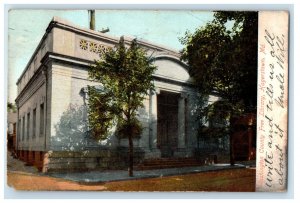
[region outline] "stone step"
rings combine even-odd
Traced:
[[[170,162],[151,162],[143,163],[142,165],[146,166],[150,165],[148,166],[155,165],[175,165],[190,164],[198,164],[201,162],[195,161],[179,161],[181,162],[177,161],[174,161]]]
[[[203,165],[203,163],[193,158],[162,158],[160,159],[150,159],[146,160],[142,163],[141,163],[136,166],[135,165],[135,170],[150,170],[154,169],[173,168],[178,168],[185,167],[198,166]]]
[[[199,166],[202,164],[186,164],[184,165],[165,165],[149,166],[141,166],[135,167],[135,170],[148,170],[159,169],[172,168],[176,168],[191,167]]]
[[[146,162],[156,162],[154,161],[162,162],[166,162],[181,161],[193,161],[197,159],[190,157],[186,158],[163,158],[147,159],[143,161]]]

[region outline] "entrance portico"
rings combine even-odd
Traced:
[[[175,92],[157,89],[156,91],[151,94],[150,101],[151,116],[150,137],[150,147],[152,152],[156,152],[155,157],[179,157],[184,156],[182,152],[186,151],[187,145],[187,124],[188,94],[184,92]]]
[[[178,59],[171,56],[163,55],[165,56],[154,56],[157,69],[154,75],[154,79],[155,91],[151,92],[149,96],[149,153],[146,153],[146,158],[160,158],[183,157],[190,156],[192,152],[191,148],[193,134],[194,134],[193,129],[189,129],[188,126],[194,125],[190,122],[192,122],[191,105],[190,99],[194,97],[194,89],[192,81],[187,69],[187,66]]]

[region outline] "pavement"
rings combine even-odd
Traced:
[[[148,178],[164,177],[166,176],[179,175],[195,173],[212,171],[230,169],[246,168],[246,166],[238,164],[232,166],[229,164],[215,164],[207,166],[189,167],[178,168],[158,169],[152,170],[134,171],[134,177],[128,177],[128,171],[124,170],[118,170],[96,171],[85,172],[59,173],[49,173],[48,175],[53,177],[65,179],[82,183],[96,183],[116,181],[132,180]]]
[[[36,175],[40,173],[37,168],[32,166],[28,166],[22,161],[13,157],[10,151],[7,152],[7,157],[6,161],[7,165],[7,171],[15,173],[30,174],[36,174]]]
[[[100,171],[78,172],[69,172],[43,173],[39,172],[35,167],[31,166],[26,166],[23,162],[19,160],[14,158],[8,152],[7,159],[7,171],[14,173],[27,174],[31,174],[43,176],[48,176],[73,181],[84,184],[88,184],[106,182],[117,181],[132,180],[148,178],[162,177],[167,176],[188,174],[195,173],[213,171],[244,168],[255,167],[255,162],[246,162],[238,163],[233,166],[229,164],[215,164],[193,167],[173,168],[152,170],[134,171],[134,177],[128,177],[128,171],[124,170],[110,170]]]

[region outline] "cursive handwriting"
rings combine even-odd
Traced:
[[[262,163],[264,168],[265,174],[264,176],[260,175],[260,179],[264,177],[264,184],[270,188],[277,184],[283,185],[285,182],[285,175],[286,171],[285,166],[285,160],[286,152],[284,147],[282,147],[282,142],[284,139],[285,131],[280,119],[280,115],[277,115],[278,109],[284,109],[287,104],[285,97],[286,97],[286,77],[284,68],[286,59],[286,53],[285,46],[286,40],[284,35],[279,35],[265,28],[264,39],[265,44],[259,44],[259,52],[263,53],[263,57],[260,61],[261,70],[260,71],[261,76],[260,83],[258,87],[263,94],[259,99],[260,103],[258,107],[258,115],[262,116],[260,121],[258,123],[258,131],[260,131],[262,135],[260,139],[260,143],[258,150],[261,154]]]
[[[283,177],[284,173],[283,171],[284,167],[283,162],[284,157],[283,154],[282,150],[283,151],[277,143],[276,147],[276,151],[278,151],[279,155],[279,168],[275,168],[276,173],[279,175],[278,181],[280,185],[283,185]]]
[[[265,160],[265,166],[267,167],[267,171],[266,184],[268,187],[272,187],[272,185],[273,177],[272,179],[273,173],[273,154],[271,151],[268,155],[268,152],[266,152],[264,162]]]
[[[276,86],[278,86],[279,90],[279,94],[278,96],[274,96],[275,100],[275,102],[279,107],[284,108],[285,104],[284,99],[285,94],[285,90],[284,86],[285,86],[284,74],[285,54],[285,48],[284,50],[285,42],[284,35],[276,36],[274,35],[276,34],[269,32],[266,28],[265,33],[265,38],[268,45],[269,45],[271,57],[275,59],[275,61],[272,61],[269,65],[269,78],[271,79],[271,83],[275,77],[276,79]]]
[[[275,101],[279,107],[280,106],[282,108],[284,108],[284,101],[283,103],[284,97],[284,74],[282,73],[278,73],[280,74],[276,75],[276,77],[279,83],[280,94],[275,100]]]

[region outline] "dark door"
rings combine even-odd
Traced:
[[[158,140],[157,141],[159,149],[160,147],[162,157],[171,157],[174,155],[174,151],[177,149],[178,131],[178,99],[179,95],[174,93],[165,92],[161,91],[161,92],[158,96],[158,126],[157,130],[158,136],[157,135]]]

